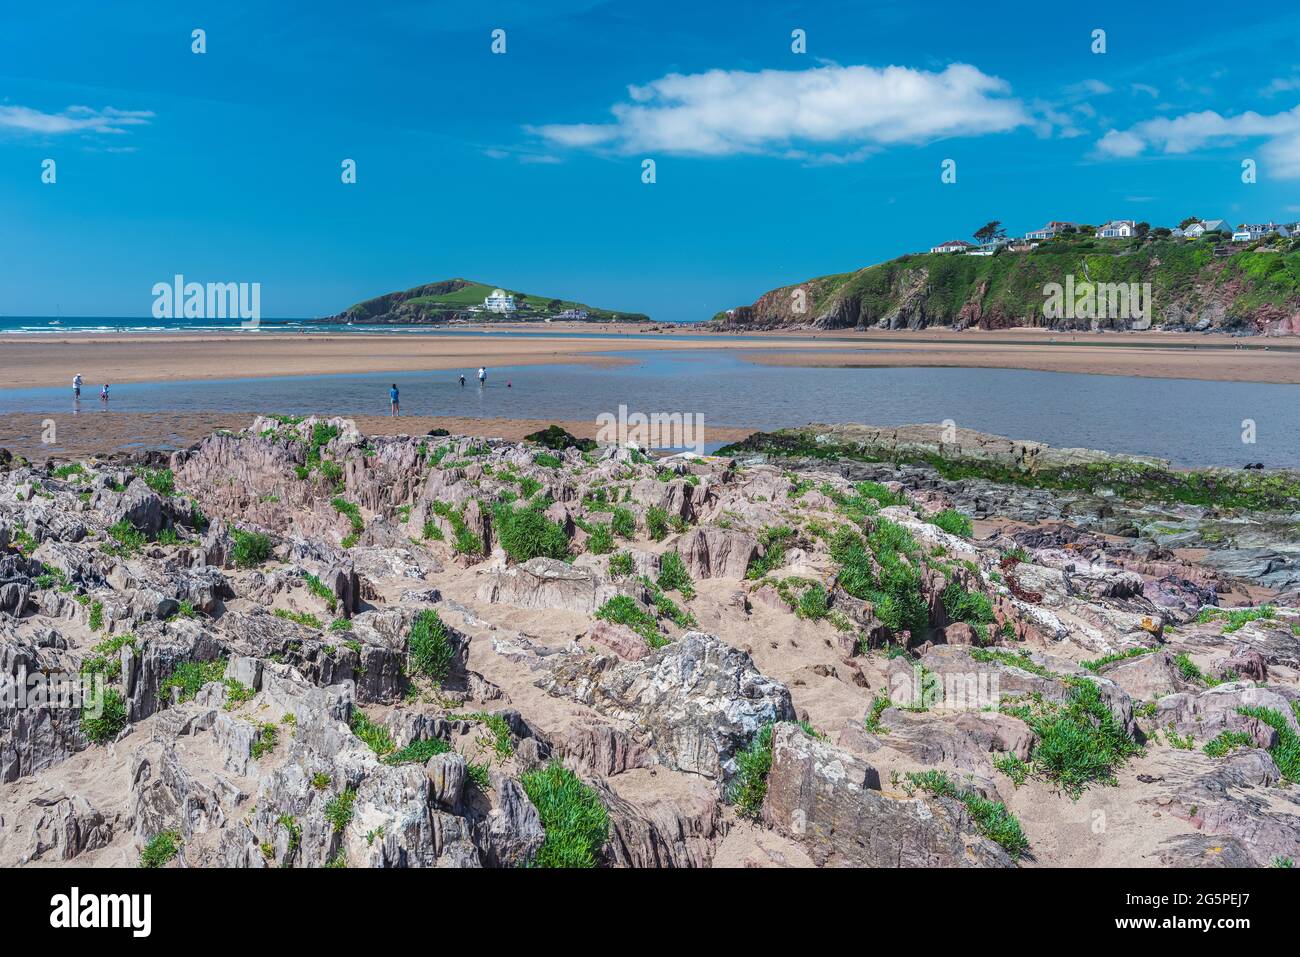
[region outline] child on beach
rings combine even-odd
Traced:
[[[105,383],[102,387],[99,397],[101,401],[107,402],[109,397],[109,384]]]
[[[399,414],[399,391],[395,383],[391,385],[390,392],[391,415],[396,418]]]
[[[81,374],[75,374],[73,380],[74,399],[79,397],[83,380]]]
[[[460,388],[464,388],[466,382],[464,374],[460,374],[459,379]]]

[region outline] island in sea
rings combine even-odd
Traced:
[[[512,321],[517,322],[646,322],[650,318],[642,313],[604,309],[571,300],[522,292],[462,278],[456,278],[425,284],[402,291],[392,292],[357,303],[338,314],[317,321],[328,323],[385,324],[444,324]]]

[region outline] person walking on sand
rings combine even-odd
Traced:
[[[391,415],[396,418],[399,414],[399,390],[395,383],[390,387],[390,397]]]
[[[81,374],[75,374],[72,382],[74,394],[74,398],[79,398],[83,380]]]
[[[485,386],[487,375],[485,367],[480,367],[478,371],[478,380],[481,387]]]

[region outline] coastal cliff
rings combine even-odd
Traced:
[[[716,314],[711,323],[721,331],[750,331],[788,328],[913,330],[936,326],[957,328],[1150,329],[1272,335],[1300,335],[1300,244],[1295,242],[1237,244],[1211,239],[1104,239],[1087,236],[1062,236],[1021,252],[1005,248],[992,255],[933,253],[906,255],[852,272],[825,276],[774,289],[753,303]],[[1068,289],[1069,307],[1052,310],[1051,283]],[[1127,308],[1116,308],[1115,287],[1135,294]]]

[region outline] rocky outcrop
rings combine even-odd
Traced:
[[[665,766],[724,782],[735,773],[735,755],[766,722],[792,719],[794,714],[788,689],[757,671],[748,655],[709,635],[693,632],[636,662],[621,662],[611,657],[578,653],[563,656],[537,684],[552,695],[572,698],[600,714],[623,721],[644,732],[656,760]]]
[[[1287,779],[1300,690],[1300,610],[1258,583],[1287,569],[1270,558],[1209,566],[1191,559],[1219,533],[1246,548],[1285,552],[1294,512],[1157,502],[1124,476],[1193,481],[1156,463],[959,434],[969,456],[956,471],[925,457],[955,444],[930,430],[839,426],[799,433],[786,452],[654,459],[616,447],[555,455],[528,444],[450,436],[363,436],[345,419],[266,417],[241,434],[219,434],[170,459],[178,493],[168,495],[158,456],[0,470],[0,864],[135,865],[146,845],[173,867],[525,867],[568,849],[603,867],[700,867],[714,865],[1007,866],[1026,841],[1036,864],[1259,864],[1294,855],[1296,807]],[[106,690],[104,710],[15,692],[34,679],[91,677]],[[1124,842],[1075,840],[1076,811],[1095,795],[1126,827]],[[1285,498],[1288,480],[1269,474],[1253,485],[1216,475],[1210,490]],[[496,525],[501,502],[536,510],[529,536]],[[567,835],[550,785],[560,782],[565,810],[583,807],[590,831]],[[588,531],[625,508],[611,549]],[[1073,479],[1113,472],[1116,483],[1093,489]],[[1057,489],[1033,486],[1044,474],[1071,479]],[[653,507],[673,517],[669,531],[650,521]]]
[[[556,559],[536,558],[518,565],[493,572],[491,577],[479,590],[478,599],[494,604],[500,603],[526,609],[560,610],[588,614],[594,613],[605,601],[619,593],[618,589],[601,581],[600,577],[589,568],[575,566]]]
[[[893,798],[882,793],[876,770],[850,753],[815,740],[793,724],[778,724],[773,735],[773,753],[763,812],[764,821],[805,846],[819,866],[868,867],[1006,867],[1015,863],[1003,849],[977,833],[963,805],[951,799]]]
[[[759,553],[759,543],[755,536],[746,532],[707,527],[694,529],[682,536],[676,544],[676,549],[681,555],[690,574],[696,578],[715,578],[744,579],[750,563]]]

